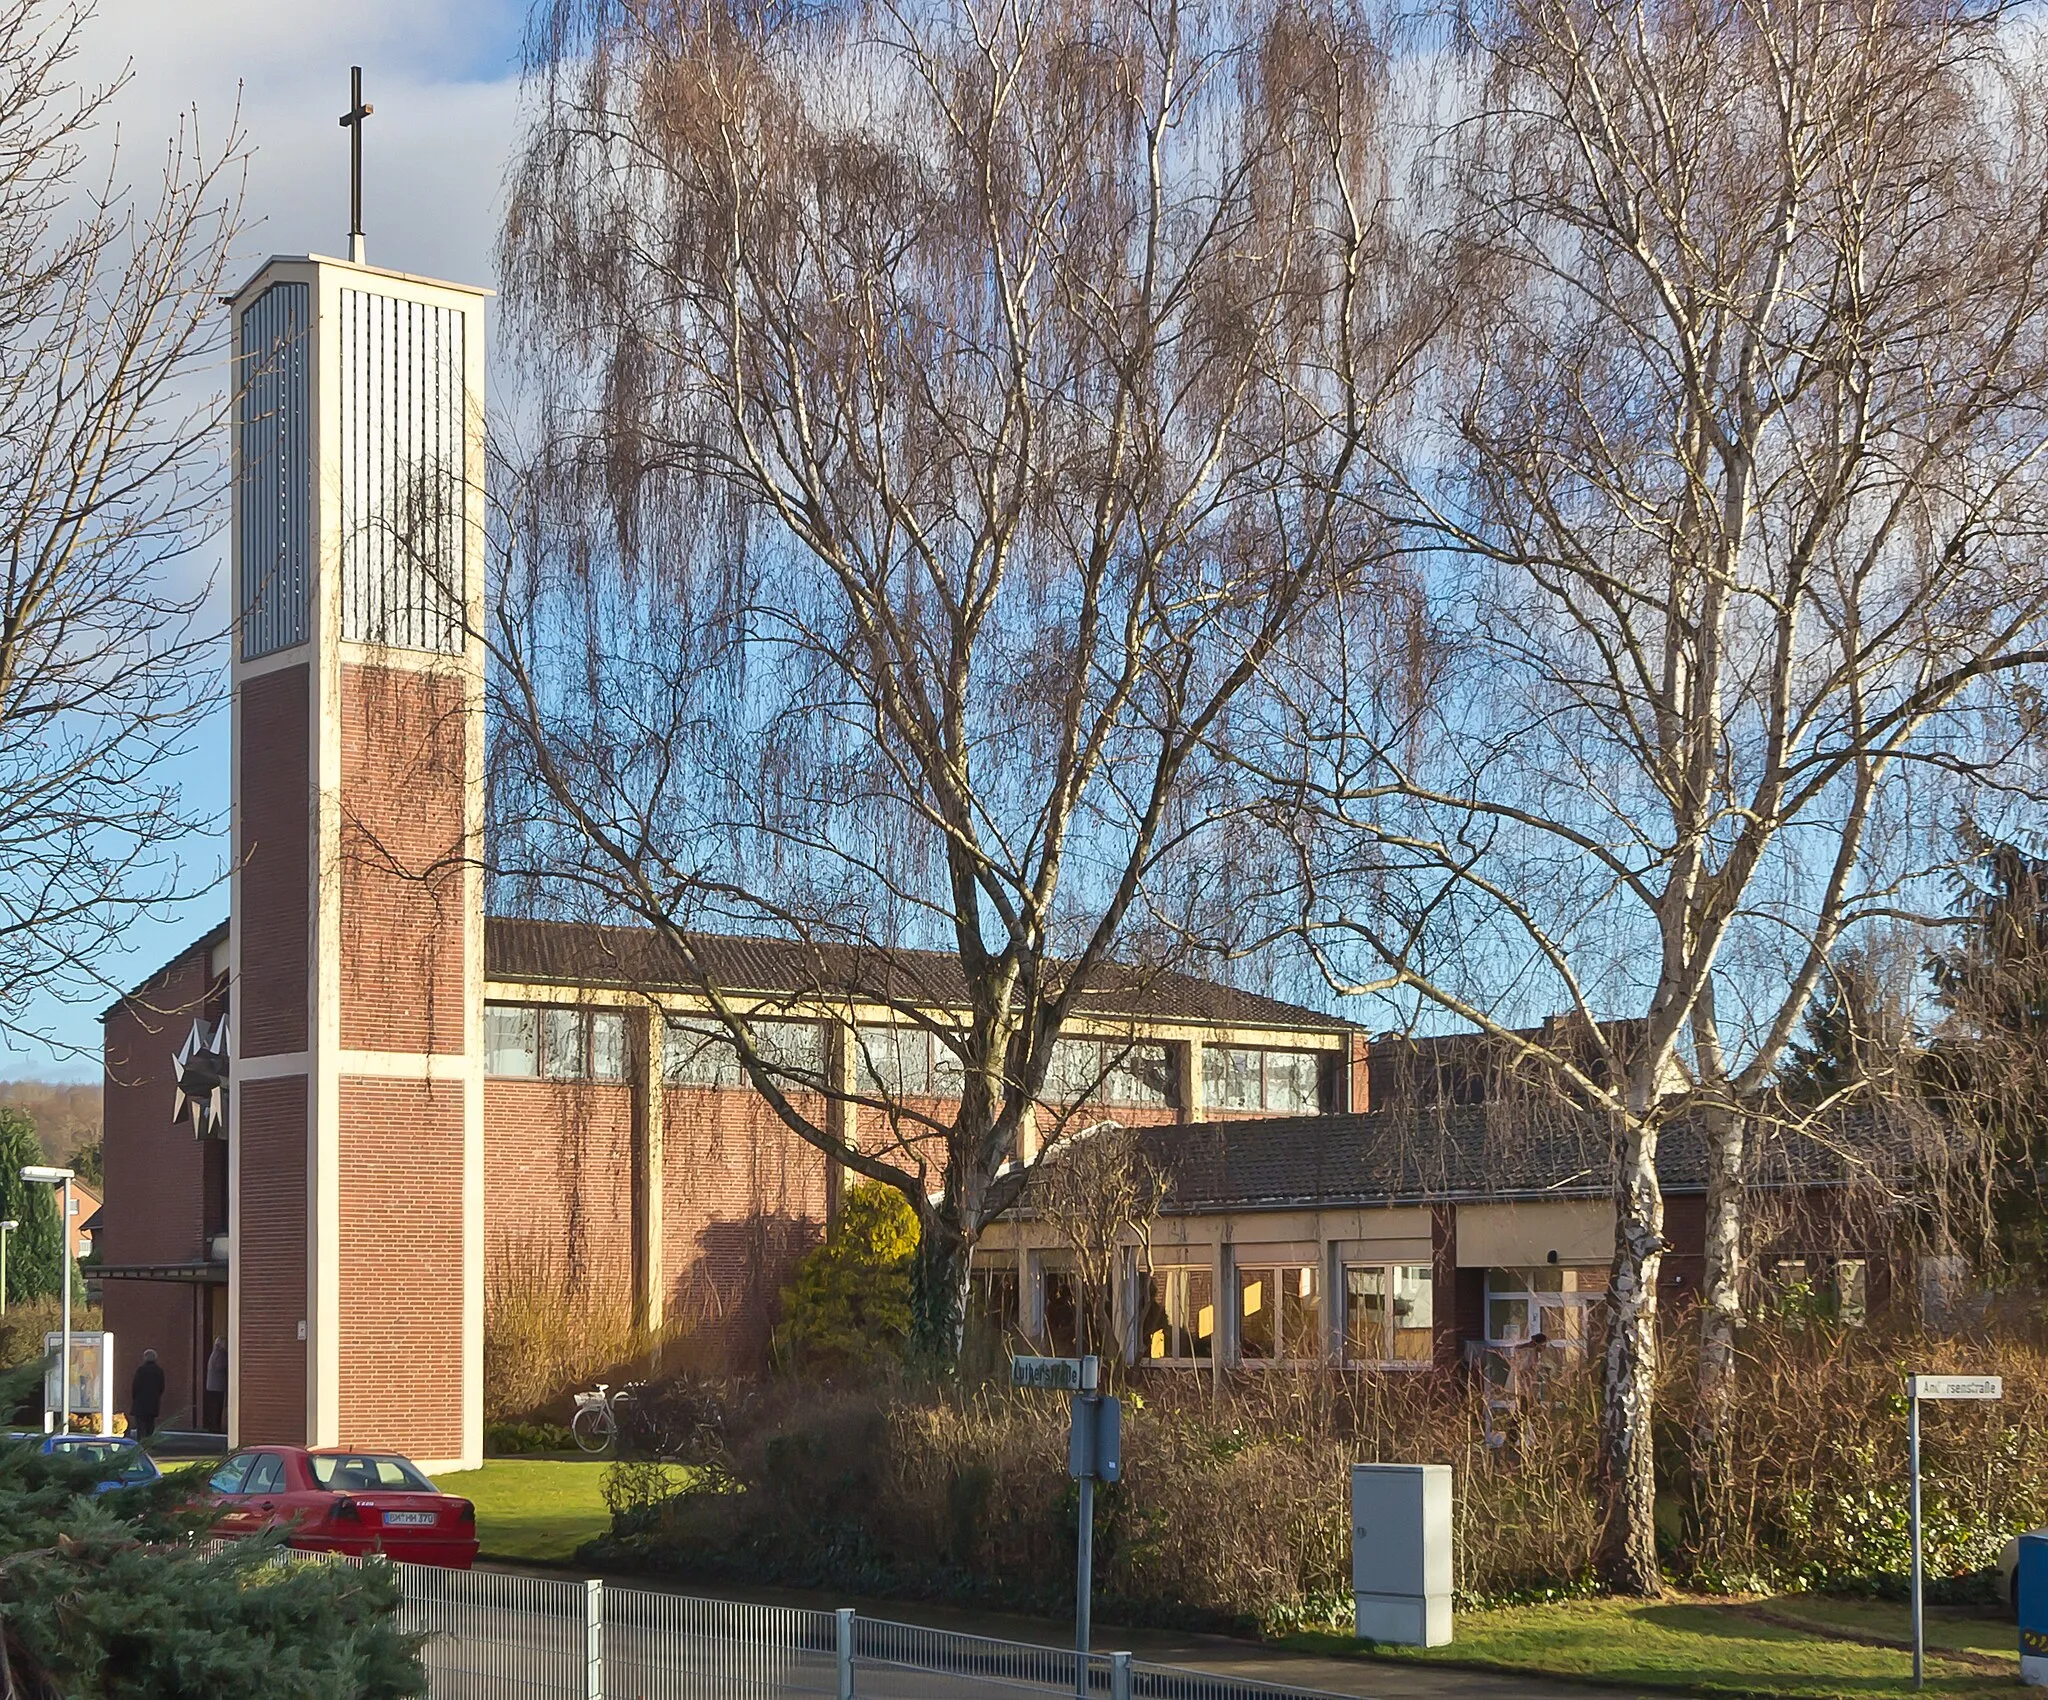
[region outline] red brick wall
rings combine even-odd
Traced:
[[[250,679],[240,689],[241,766],[236,854],[240,862],[241,984],[235,989],[243,1004],[239,1029],[242,1058],[289,1053],[307,1049],[312,878],[309,853],[313,799],[310,769],[308,668],[300,664]]]
[[[297,1335],[299,1323],[307,1319],[307,1083],[303,1075],[280,1079],[245,1081],[239,1088],[240,1203],[237,1252],[240,1288],[239,1364],[236,1369],[239,1404],[239,1442],[304,1442],[307,1436],[306,1345]]]
[[[670,1316],[698,1322],[721,1338],[736,1367],[762,1361],[781,1295],[799,1259],[822,1235],[827,1212],[827,1159],[792,1131],[752,1092],[671,1086],[665,1098],[664,1252]],[[800,1108],[822,1118],[823,1105],[798,1101]]]
[[[463,975],[464,891],[462,862],[466,746],[462,680],[449,676],[395,668],[352,666],[341,669],[341,732],[343,815],[341,826],[341,1044],[347,1049],[459,1053],[464,1045]]]
[[[104,1263],[185,1262],[205,1256],[224,1207],[223,1140],[195,1138],[188,1123],[171,1121],[174,1077],[172,1059],[196,1016],[215,1017],[219,999],[209,1000],[211,947],[190,949],[115,1008],[104,1023],[104,1151],[108,1180],[97,1244]],[[204,1325],[204,1289],[184,1284],[109,1280],[102,1286],[106,1327],[115,1334],[116,1390],[123,1401],[142,1350],[155,1349],[166,1376],[165,1421],[198,1410],[203,1352],[196,1342]]]
[[[630,1294],[633,1269],[633,1088],[626,1084],[491,1079],[485,1086],[484,1143],[486,1260],[493,1279],[527,1270],[587,1278],[604,1289]]]
[[[461,1083],[343,1078],[339,1084],[340,1124],[344,1134],[339,1161],[339,1440],[345,1445],[388,1446],[424,1456],[454,1457],[461,1451],[463,1090]]]

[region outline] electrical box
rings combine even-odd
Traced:
[[[2048,1688],[2048,1533],[2036,1531],[2018,1537],[2018,1561],[2014,1579],[2014,1603],[2018,1622],[2021,1683]]]
[[[1397,1645],[1440,1646],[1452,1640],[1452,1471],[1445,1465],[1359,1464],[1352,1471],[1352,1515],[1355,1633],[1360,1637]]]

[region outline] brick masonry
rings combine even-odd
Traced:
[[[466,755],[462,679],[446,674],[370,666],[341,668],[342,819],[341,824],[341,1043],[345,1049],[458,1055],[464,1048],[463,942],[465,933],[463,847]]]
[[[216,1019],[225,993],[210,971],[216,932],[189,949],[109,1010],[104,1018],[104,1151],[108,1181],[97,1245],[106,1264],[183,1263],[206,1258],[214,1234],[225,1230],[225,1143],[219,1139],[196,1140],[189,1123],[173,1122],[173,1058],[195,1018]],[[208,1298],[216,1289],[189,1283],[111,1280],[102,1285],[106,1326],[115,1336],[116,1396],[123,1401],[143,1349],[155,1349],[166,1378],[163,1421],[193,1424],[202,1410],[203,1366],[215,1319]]]
[[[798,1260],[822,1235],[827,1214],[828,1160],[791,1130],[751,1092],[670,1086],[664,1103],[664,1252],[669,1316],[720,1340],[735,1365],[757,1365],[764,1357],[781,1296]],[[822,1103],[797,1104],[822,1119]]]
[[[485,1088],[485,1218],[487,1281],[542,1279],[589,1282],[597,1289],[630,1295],[633,1272],[633,1088],[628,1084],[491,1079]]]
[[[463,1101],[460,1083],[343,1077],[340,1083],[339,1248],[339,1433],[345,1445],[390,1446],[420,1456],[449,1458],[461,1455],[462,1185]]]
[[[307,1083],[304,1075],[279,1079],[244,1081],[239,1088],[240,1214],[237,1249],[240,1309],[238,1386],[240,1442],[304,1442],[307,1431],[306,1343],[297,1336],[307,1311]]]

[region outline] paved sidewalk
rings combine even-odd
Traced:
[[[1096,1651],[1127,1651],[1147,1661],[1280,1683],[1369,1700],[1621,1700],[1626,1690],[1393,1660],[1345,1659],[1302,1654],[1224,1636],[1172,1630],[1128,1628],[1098,1622],[1093,1639]],[[944,1630],[1057,1647],[1071,1645],[1072,1624],[1065,1622],[942,1605],[805,1591],[683,1581],[652,1574],[538,1567],[485,1561],[478,1567],[534,1575],[600,1577],[610,1584],[698,1596],[819,1609],[852,1606],[864,1616]]]

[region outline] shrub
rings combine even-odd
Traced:
[[[1505,1427],[1489,1423],[1483,1391],[1465,1376],[1269,1371],[1222,1381],[1140,1374],[1126,1397],[1124,1479],[1098,1495],[1096,1574],[1102,1609],[1127,1621],[1272,1630],[1349,1619],[1348,1467],[1356,1460],[1448,1463],[1455,1473],[1456,1587],[1468,1605],[1591,1593],[1599,1534],[1597,1365],[1557,1363]],[[605,1556],[711,1576],[1059,1612],[1072,1597],[1076,1497],[1065,1473],[1066,1400],[1004,1388],[852,1388],[785,1382],[758,1388],[698,1383],[675,1399],[693,1413],[701,1470],[619,1478],[618,1519]],[[1811,1325],[1796,1331],[1758,1330],[1747,1340],[1735,1459],[1711,1545],[1691,1483],[1684,1353],[1674,1354],[1660,1454],[1669,1568],[1693,1585],[1893,1590],[1904,1576],[1904,1371],[1998,1366],[2007,1377],[2005,1406],[1963,1407],[1927,1419],[1924,1464],[1929,1570],[1935,1594],[1966,1597],[2009,1533],[2048,1519],[2048,1353],[2021,1344],[1935,1343]]]
[[[485,1450],[487,1455],[498,1456],[573,1451],[578,1450],[572,1431],[564,1425],[545,1421],[528,1423],[498,1421],[485,1424]]]
[[[799,1263],[794,1283],[783,1295],[785,1318],[774,1339],[778,1359],[808,1369],[870,1368],[900,1361],[910,1327],[910,1265],[920,1236],[916,1217],[900,1191],[877,1183],[863,1182],[848,1186],[825,1239]]]

